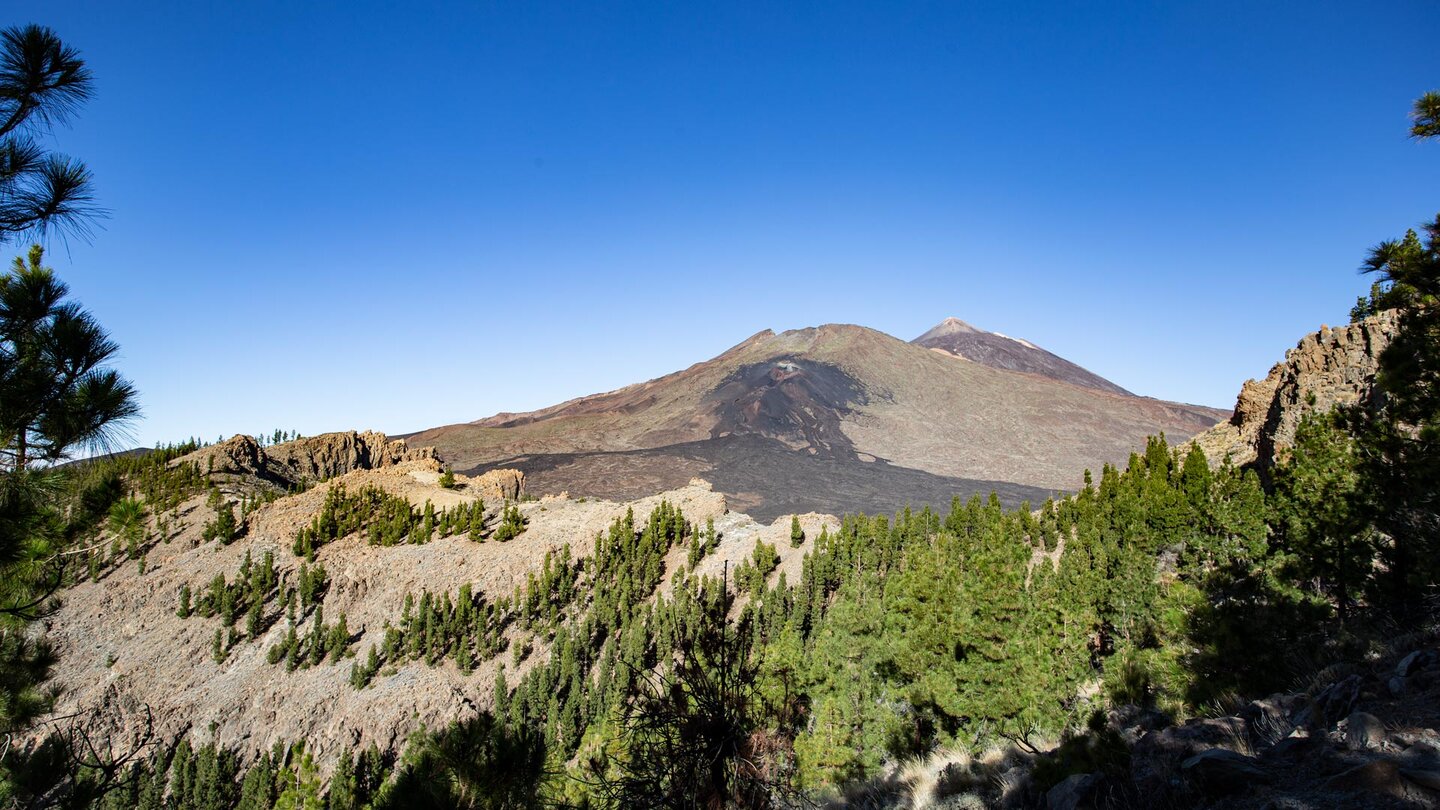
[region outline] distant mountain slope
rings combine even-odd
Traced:
[[[956,318],[948,318],[911,342],[917,345],[941,351],[994,368],[1037,374],[1072,384],[1123,395],[1134,396],[1129,391],[1093,373],[1027,341],[979,329]]]
[[[472,423],[440,427],[412,435],[412,444],[433,445],[445,461],[462,471],[510,465],[525,471],[531,491],[560,491],[622,499],[683,484],[693,476],[705,476],[738,505],[763,519],[789,511],[837,507],[836,488],[844,489],[846,505],[881,510],[948,500],[948,494],[1000,492],[1010,504],[1079,486],[1081,470],[1123,460],[1150,435],[1163,431],[1179,441],[1228,417],[1228,412],[1099,390],[1037,375],[968,362],[857,325],[828,325],[775,334],[767,329],[714,358],[661,378],[524,414],[501,414]]]

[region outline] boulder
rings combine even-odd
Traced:
[[[1422,770],[1440,770],[1440,740],[1433,739],[1434,732],[1429,729],[1422,729],[1419,734],[1402,732],[1390,736],[1390,742],[1405,749],[1401,756],[1402,765]]]
[[[491,470],[473,479],[471,484],[482,498],[488,501],[517,501],[524,492],[525,475],[522,471],[508,468]]]
[[[271,447],[266,450],[271,472],[278,477],[293,482],[319,482],[360,469],[375,469],[394,465],[406,461],[416,461],[437,458],[432,448],[410,449],[403,440],[392,440],[380,433],[347,431],[303,438]]]
[[[1431,667],[1435,664],[1436,656],[1434,651],[1413,651],[1400,661],[1395,670],[1395,676],[1401,678],[1407,678],[1420,671]]]
[[[1313,729],[1323,729],[1331,727],[1341,719],[1349,715],[1358,701],[1363,679],[1358,675],[1352,675],[1326,686],[1296,718],[1296,724]]]
[[[1359,711],[1351,712],[1346,722],[1345,738],[1346,746],[1353,751],[1361,751],[1378,748],[1382,745],[1385,739],[1385,726],[1378,718],[1371,714]]]
[[[1238,717],[1224,717],[1190,721],[1182,726],[1174,726],[1145,734],[1132,748],[1131,778],[1143,794],[1152,794],[1169,788],[1171,779],[1181,762],[1207,751],[1245,748],[1248,744],[1249,733],[1246,721]]]
[[[1104,775],[1100,773],[1072,774],[1051,788],[1046,794],[1046,810],[1073,810],[1088,806],[1097,786],[1104,780]]]
[[[1224,796],[1242,791],[1253,785],[1267,783],[1272,780],[1271,775],[1253,758],[1236,752],[1223,749],[1211,749],[1200,753],[1184,761],[1181,765],[1181,771],[1187,781],[1207,796]]]
[[[1402,774],[1400,766],[1395,762],[1384,759],[1375,759],[1352,768],[1326,780],[1323,787],[1330,791],[1381,795],[1408,801],[1427,801],[1426,789]]]

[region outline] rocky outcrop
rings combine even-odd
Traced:
[[[1398,315],[1391,310],[1343,327],[1325,327],[1303,338],[1263,380],[1250,380],[1242,387],[1232,418],[1195,437],[1192,441],[1200,447],[1212,464],[1219,464],[1228,456],[1235,465],[1253,465],[1264,474],[1293,443],[1296,429],[1305,413],[1326,412],[1337,407],[1370,401],[1381,352],[1389,345],[1398,328]]]
[[[474,487],[478,494],[487,501],[517,501],[524,492],[525,474],[517,469],[498,469],[486,472],[471,480],[470,486]]]
[[[266,452],[273,468],[291,480],[321,481],[360,469],[376,469],[404,462],[438,458],[432,448],[410,449],[402,439],[391,440],[382,433],[349,431],[299,439],[269,448]]]
[[[171,464],[193,463],[219,483],[260,482],[285,490],[298,488],[359,470],[377,469],[411,461],[440,463],[432,447],[412,449],[402,440],[391,440],[382,433],[347,431],[303,438],[269,447],[262,447],[252,436],[238,435],[227,441],[201,449],[176,460]]]
[[[864,806],[885,809],[998,807],[1061,810],[1120,807],[1223,808],[1230,810],[1278,810],[1282,808],[1350,808],[1410,810],[1440,806],[1440,631],[1430,624],[1425,631],[1396,638],[1388,652],[1372,651],[1372,658],[1336,664],[1316,676],[1306,691],[1276,694],[1245,704],[1226,716],[1193,718],[1178,724],[1160,710],[1131,704],[1115,706],[1093,721],[1089,733],[1040,748],[1027,742],[974,754],[963,750],[934,752],[924,760],[898,765],[845,795],[866,797]],[[1405,679],[1402,692],[1389,685],[1396,677]]]

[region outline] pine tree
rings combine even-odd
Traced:
[[[1363,510],[1359,502],[1360,478],[1355,444],[1335,414],[1307,414],[1297,427],[1290,462],[1275,471],[1275,513],[1278,545],[1291,554],[1292,575],[1296,582],[1318,581],[1343,621],[1374,558],[1375,549],[1364,540]]]
[[[354,761],[350,751],[347,747],[342,753],[331,781],[326,803],[326,810],[360,810],[361,804],[360,788],[356,775]]]
[[[484,504],[483,500],[478,499],[472,504],[469,516],[469,522],[468,529],[469,537],[472,541],[479,542],[483,540],[484,522]]]
[[[224,501],[217,506],[215,520],[205,523],[202,533],[203,539],[207,542],[215,540],[227,545],[236,538],[238,529],[234,512],[233,506],[229,501]],[[214,490],[217,494],[219,490]]]
[[[436,517],[435,511],[432,503],[427,499],[423,512],[423,517],[418,542],[423,543],[428,543],[432,538],[434,532]]]

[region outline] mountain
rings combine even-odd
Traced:
[[[793,512],[891,511],[907,505],[948,504],[952,496],[996,491],[1007,504],[1041,501],[1054,492],[1079,487],[1081,470],[1124,461],[1150,435],[1162,432],[1177,440],[1190,437],[1230,415],[1218,409],[1154,400],[1071,380],[1098,378],[1048,353],[1017,342],[1021,353],[975,352],[977,360],[854,325],[832,324],[778,333],[762,331],[712,359],[667,376],[528,413],[503,413],[470,423],[439,427],[408,436],[411,444],[432,446],[455,470],[473,473],[500,466],[524,470],[530,489],[624,500],[680,486],[693,477],[705,477],[736,506],[762,520]],[[969,333],[973,346],[1011,340],[948,321],[929,333],[935,341]],[[1004,365],[1031,356],[1023,370]]]
[[[1025,340],[979,329],[957,318],[948,318],[911,342],[917,345],[943,352],[994,368],[1036,374],[1064,382],[1122,395],[1133,396],[1129,391],[1087,370]]]
[[[76,720],[87,744],[124,753],[149,732],[162,759],[178,739],[231,752],[243,771],[277,746],[303,741],[322,781],[342,773],[341,758],[372,745],[391,763],[420,729],[440,729],[498,706],[496,685],[504,676],[511,706],[532,706],[541,728],[584,692],[544,674],[584,666],[569,684],[602,684],[621,638],[638,638],[640,650],[674,650],[675,639],[651,628],[682,626],[653,618],[697,582],[686,574],[728,579],[743,610],[757,585],[790,585],[793,598],[760,604],[793,605],[819,587],[820,623],[852,614],[827,607],[865,591],[838,584],[805,584],[814,560],[837,560],[841,522],[828,514],[800,514],[798,540],[787,517],[757,522],[712,484],[692,480],[624,502],[577,497],[523,498],[536,491],[533,478],[501,467],[444,481],[440,457],[431,448],[373,433],[343,432],[266,446],[245,435],[171,459],[112,460],[149,507],[129,552],[113,521],[102,519],[87,542],[91,574],[66,583],[55,610],[35,627],[55,651],[56,723]],[[718,357],[664,378],[529,414],[502,416],[441,430],[483,449],[509,442],[557,448],[684,439],[648,449],[536,452],[542,477],[568,467],[630,474],[647,464],[723,456],[724,447],[787,468],[716,468],[731,480],[757,485],[777,471],[842,472],[835,486],[880,497],[908,475],[954,480],[862,454],[882,440],[915,456],[983,439],[975,423],[1013,438],[1033,430],[1049,441],[1066,440],[1065,420],[1097,408],[1117,435],[1144,419],[1202,418],[1208,411],[1076,386],[1036,374],[994,369],[850,325],[761,334]],[[1349,703],[1314,695],[1275,696],[1224,720],[1226,735],[1212,719],[1171,727],[1157,714],[1112,712],[1127,747],[1119,778],[1145,786],[1155,777],[1172,784],[1189,756],[1235,739],[1230,730],[1316,724],[1324,730],[1304,752],[1338,771],[1366,753],[1341,742],[1339,727],[1363,686],[1396,696],[1364,705],[1382,718],[1401,717],[1419,689],[1433,701],[1435,655],[1343,676]],[[1194,440],[1203,448],[1254,461],[1233,448],[1282,448],[1304,410],[1364,400],[1374,383],[1375,357],[1394,333],[1391,315],[1305,337],[1263,381],[1246,383],[1235,416]],[[978,557],[1029,589],[1030,568],[1074,560],[1081,584],[1112,574],[1122,546],[1103,552],[1014,535],[1020,554]],[[1058,650],[1092,683],[1091,612],[1067,613],[1058,600],[1028,616],[1066,616],[1065,626],[1005,620],[1009,627],[1051,627],[1067,641],[1004,638],[1003,657]],[[1142,496],[1123,495],[1127,510],[1100,509],[1104,521],[1139,518],[1140,539],[1119,531],[1093,535],[1136,549],[1170,540],[1146,535]],[[1266,732],[1256,745],[1272,752],[1262,763],[1296,792],[1310,789],[1284,758],[1294,747]],[[628,597],[632,628],[591,632],[602,593]],[[902,770],[913,791],[938,790],[951,763],[927,757]],[[691,532],[655,545],[619,542],[656,537],[672,508],[681,510]],[[497,535],[509,500],[525,525],[508,541]],[[937,573],[964,576],[970,558],[938,554]],[[1136,566],[1166,588],[1176,575],[1172,563]],[[223,512],[238,513],[238,530],[227,539],[209,531]],[[489,646],[449,644],[454,628],[469,628]],[[408,541],[389,543],[380,528],[407,519]],[[1056,706],[1073,704],[1076,685],[1055,678]],[[1057,598],[1052,578],[1031,592],[1024,603]],[[21,750],[34,750],[48,724],[16,739]],[[841,639],[845,658],[870,643],[858,634]],[[357,678],[374,650],[385,650],[383,666]],[[300,535],[322,531],[325,542],[298,552]],[[1347,806],[1352,795],[1333,791],[1320,806]],[[450,517],[479,510],[479,531]],[[614,570],[644,572],[649,579],[628,579],[621,588]],[[746,573],[769,550],[768,574]],[[964,784],[1000,785],[999,771]],[[1053,788],[1081,789],[1078,773]],[[1153,611],[1175,603],[1135,600]],[[937,433],[933,447],[913,437]],[[994,760],[1014,776],[1015,761]],[[872,670],[855,683],[879,682]],[[691,439],[702,427],[715,437]]]

